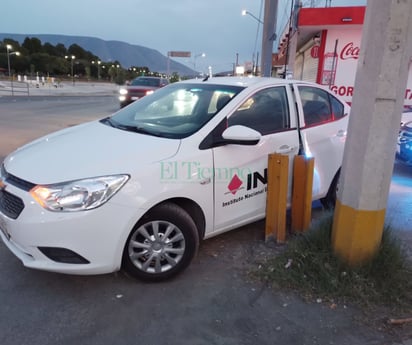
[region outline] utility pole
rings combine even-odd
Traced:
[[[278,0],[265,0],[264,16],[263,27],[262,44],[261,65],[261,75],[264,77],[270,77],[272,69],[272,63],[273,43],[276,38],[276,22],[278,6]]]
[[[335,253],[350,265],[357,265],[373,257],[376,253],[381,242],[385,219],[386,208],[393,169],[397,137],[399,130],[410,61],[412,56],[412,1],[382,0],[369,0],[367,4],[360,56],[357,69],[352,107],[335,211],[332,235],[332,245]]]
[[[284,72],[284,77],[285,79],[289,78],[293,78],[294,74],[294,69],[296,57],[297,44],[298,34],[298,14],[301,7],[300,1],[291,0],[291,5],[289,23],[289,27],[287,41]]]

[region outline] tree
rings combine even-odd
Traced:
[[[58,56],[58,52],[56,48],[56,47],[49,43],[46,43],[43,45],[42,52],[52,56]]]
[[[57,56],[62,57],[66,56],[68,53],[67,54],[67,49],[62,43],[58,43],[55,48],[56,54]]]
[[[170,78],[170,83],[178,82],[180,79],[180,77],[178,73],[177,72],[173,72],[173,73]]]
[[[6,47],[7,45],[11,45],[13,48],[13,50],[19,51],[20,49],[20,44],[19,42],[9,38],[5,38],[3,41],[3,46]]]
[[[32,38],[26,37],[22,45],[22,47],[23,47],[27,50],[28,54],[33,54],[42,52],[42,46],[41,41],[37,38]]]

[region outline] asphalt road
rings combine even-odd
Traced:
[[[63,128],[84,122],[102,118],[111,114],[119,109],[119,105],[115,96],[105,96],[95,97],[91,96],[73,97],[44,96],[30,97],[16,97],[6,96],[0,98],[0,160],[2,161],[7,154],[16,148],[30,141],[43,135]]]
[[[198,255],[190,267],[181,275],[171,281],[154,284],[143,283],[128,277],[121,272],[102,276],[69,276],[26,269],[0,242],[0,345],[67,345],[77,344],[120,345],[126,344],[141,345],[201,345],[220,344],[224,345],[309,344],[365,345],[370,344],[392,344],[394,339],[387,334],[359,323],[357,319],[361,317],[355,306],[342,305],[332,308],[327,303],[305,302],[291,293],[274,291],[249,278],[249,271],[258,269],[260,260],[269,253],[279,251],[281,247],[264,241],[264,222],[259,222],[206,241],[202,244]],[[20,99],[2,97],[0,101],[0,161],[9,152],[18,146],[48,132],[90,120],[105,117],[119,108],[115,97],[79,97]],[[402,176],[408,176],[408,170],[402,170]],[[402,184],[403,177],[398,182]]]

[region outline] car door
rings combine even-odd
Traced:
[[[301,115],[300,121],[301,125],[301,131],[304,153],[308,157],[314,157],[314,161],[313,198],[317,199],[321,197],[325,196],[334,177],[341,166],[346,139],[348,122],[349,106],[336,97],[330,92],[320,87],[304,84],[298,84],[294,86],[297,99],[298,108]]]
[[[267,172],[268,154],[277,152],[289,155],[291,164],[299,149],[299,140],[297,128],[295,108],[292,100],[292,94],[288,85],[261,89],[248,97],[238,108],[228,115],[226,126],[242,125],[254,129],[261,133],[262,137],[257,145],[237,145],[229,144],[213,148],[213,154],[215,178],[214,183],[215,232],[221,232],[264,217],[266,204]]]

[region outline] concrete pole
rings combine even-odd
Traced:
[[[332,243],[335,253],[350,265],[359,264],[373,257],[380,245],[383,231],[389,190],[393,169],[396,144],[408,74],[408,69],[412,54],[412,1],[400,0],[368,0],[360,54],[355,83],[354,94],[337,200],[332,233]]]
[[[273,43],[276,38],[276,23],[278,4],[278,0],[265,0],[264,16],[263,27],[262,44],[261,65],[261,75],[265,77],[271,77],[272,63]]]

